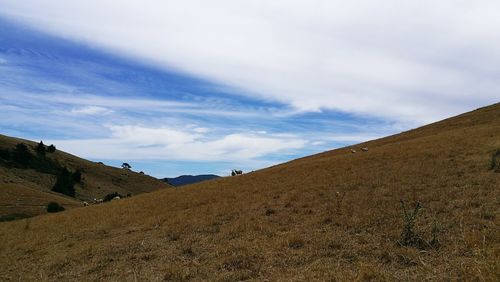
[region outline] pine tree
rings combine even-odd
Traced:
[[[35,150],[37,153],[37,154],[41,155],[45,155],[46,151],[45,144],[44,146],[43,141],[40,141],[37,146]]]

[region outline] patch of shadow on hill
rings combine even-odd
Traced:
[[[174,178],[165,178],[161,180],[164,181],[174,186],[181,186],[185,185],[192,184],[220,177],[221,176],[210,174],[207,174],[203,175],[184,175]]]
[[[11,213],[13,214],[9,214],[1,216],[0,217],[0,222],[4,222],[17,220],[27,218],[32,217],[31,215],[19,213]]]

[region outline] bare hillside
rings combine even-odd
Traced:
[[[0,224],[0,280],[40,280],[207,281],[237,281],[241,280],[274,281],[433,280],[500,281],[500,172],[500,154],[495,153],[500,147],[500,104],[495,104],[466,114],[393,136],[304,158],[241,176],[220,178],[189,186],[179,190],[167,189],[101,205],[74,209],[65,212]],[[406,209],[405,218],[402,203]]]

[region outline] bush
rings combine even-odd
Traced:
[[[52,143],[49,147],[48,145],[47,152],[52,153],[54,153],[56,150],[56,148]]]
[[[64,194],[73,197],[75,197],[75,192],[74,185],[75,183],[73,174],[68,171],[64,166],[57,178],[56,182],[52,189],[52,191]]]
[[[52,213],[63,211],[66,209],[61,205],[60,205],[56,202],[50,202],[47,206],[47,212]]]
[[[107,202],[113,200],[113,198],[117,197],[117,196],[121,198],[122,198],[124,197],[117,192],[113,192],[113,193],[108,194],[103,198],[103,202]]]

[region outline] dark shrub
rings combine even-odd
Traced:
[[[44,146],[43,141],[40,141],[35,149],[36,153],[43,156],[44,154],[45,156],[46,151],[45,144]]]
[[[103,199],[104,202],[107,202],[113,200],[116,196],[120,196],[118,197],[122,198],[124,197],[117,192],[112,192],[114,193],[107,194]]]
[[[18,143],[20,144],[17,144],[12,156],[14,161],[18,164],[23,165],[28,165],[32,157],[31,153],[29,151],[28,146],[23,143]]]
[[[74,185],[75,183],[73,174],[68,171],[65,167],[63,167],[57,178],[56,182],[53,188],[52,187],[52,191],[64,194],[73,197],[75,196],[75,192]]]
[[[52,143],[49,147],[48,145],[47,152],[52,153],[54,153],[56,150],[56,148]]]
[[[66,209],[61,205],[60,205],[56,202],[50,202],[47,206],[47,212],[52,213],[63,211]]]
[[[131,167],[128,163],[124,163],[120,166],[124,169],[130,170],[131,168]]]
[[[430,248],[434,249],[438,248],[440,244],[437,236],[439,231],[438,225],[436,219],[433,223],[432,229],[431,231],[432,237],[430,241],[424,239],[421,233],[416,230],[415,223],[418,213],[423,207],[417,202],[414,207],[413,211],[407,209],[404,201],[400,200],[403,213],[403,227],[400,240],[398,241],[399,245],[409,247],[414,247],[418,249],[426,249]]]
[[[399,242],[403,246],[410,246],[419,247],[423,245],[423,241],[420,235],[415,230],[415,220],[421,207],[420,203],[416,203],[415,207],[413,211],[408,211],[403,200],[401,200],[401,204],[403,212],[403,229],[401,233],[401,238]]]

